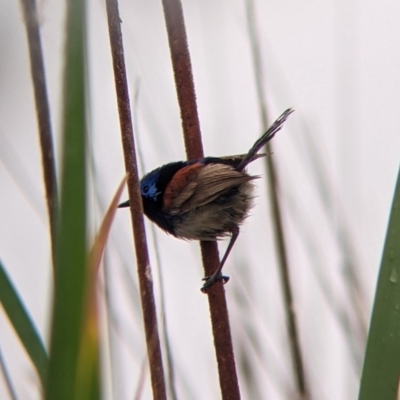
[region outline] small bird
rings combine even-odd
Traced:
[[[222,269],[239,234],[241,225],[248,215],[253,205],[254,191],[253,181],[260,177],[249,175],[245,170],[248,164],[257,159],[268,155],[264,153],[258,154],[262,147],[274,137],[294,110],[288,108],[254,144],[247,154],[221,157],[210,157],[169,163],[158,168],[145,175],[140,182],[140,187],[144,212],[147,217],[165,231],[180,239],[208,241],[214,241],[230,235],[231,237],[226,251],[216,271],[209,277],[202,278],[205,282],[201,290],[205,292],[216,280],[222,279],[225,284],[230,278],[221,274]],[[129,200],[120,204],[119,208],[130,206]]]

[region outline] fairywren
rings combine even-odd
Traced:
[[[149,219],[157,224],[160,228],[178,238],[192,240],[213,241],[231,235],[230,241],[226,251],[217,269],[212,276],[204,278],[205,282],[202,288],[203,293],[217,280],[221,279],[226,283],[229,278],[221,275],[222,268],[239,234],[240,226],[246,218],[253,205],[254,189],[253,181],[259,177],[250,175],[245,170],[247,165],[258,158],[266,156],[266,153],[257,154],[260,150],[282,127],[285,121],[294,110],[288,108],[254,144],[247,154],[221,157],[210,157],[169,163],[158,168],[145,175],[140,182],[140,187],[144,212]],[[126,207],[130,205],[129,200],[120,204],[119,207]]]

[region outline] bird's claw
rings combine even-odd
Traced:
[[[208,276],[201,279],[206,282],[204,284],[201,289],[202,293],[206,293],[208,288],[212,286],[217,280],[222,280],[224,285],[225,284],[229,281],[230,278],[227,276],[220,274],[221,275],[216,275]]]

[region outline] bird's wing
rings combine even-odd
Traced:
[[[227,163],[229,162],[233,163],[231,164],[236,167],[239,163],[243,161],[243,159],[248,155],[246,154],[241,154],[239,155],[233,155],[220,157],[220,159],[226,161]],[[252,160],[253,161],[259,158],[261,158],[270,155],[269,153],[259,153],[254,156]]]
[[[237,187],[255,178],[244,173],[236,171],[232,166],[221,164],[212,164],[204,165],[197,163],[181,169],[175,174],[166,188],[164,193],[163,200],[164,210],[171,214],[178,214],[187,212],[195,208],[209,203],[232,188]]]

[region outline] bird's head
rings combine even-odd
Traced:
[[[161,193],[161,192],[157,185],[159,179],[160,173],[159,169],[157,169],[149,173],[143,177],[140,183],[140,188],[141,194],[143,199],[154,201],[157,201],[158,197]]]

